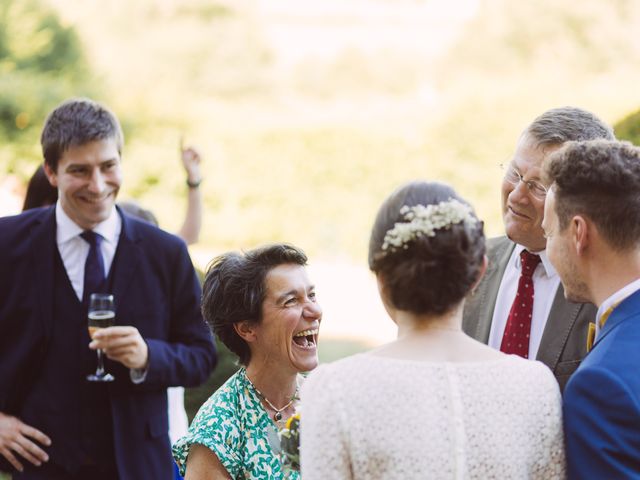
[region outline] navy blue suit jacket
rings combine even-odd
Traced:
[[[640,479],[640,290],[619,304],[612,312],[591,351],[568,382],[564,392],[563,408],[569,479]]]
[[[115,460],[121,479],[172,478],[168,425],[166,386],[195,386],[204,381],[216,364],[216,356],[213,338],[200,313],[201,290],[185,245],[181,240],[151,225],[124,214],[119,210],[122,220],[122,229],[112,267],[113,272],[112,287],[116,303],[116,325],[134,325],[148,344],[149,354],[148,372],[144,382],[137,385],[131,382],[128,368],[111,361],[108,369],[117,380],[108,386],[114,438]],[[0,219],[0,411],[21,418],[38,418],[38,424],[32,425],[51,437],[50,452],[64,443],[65,436],[77,434],[76,430],[64,419],[64,413],[84,379],[63,366],[72,364],[78,349],[70,341],[68,358],[61,358],[54,378],[41,378],[48,342],[56,326],[52,311],[54,264],[57,255],[55,207],[31,210],[20,215]],[[46,394],[33,393],[35,379],[47,388]],[[56,451],[57,458],[64,458],[65,451]]]

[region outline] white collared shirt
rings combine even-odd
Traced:
[[[84,282],[84,266],[90,247],[88,243],[79,236],[84,230],[75,223],[64,211],[59,201],[56,204],[56,240],[59,252],[69,279],[78,298],[82,301]],[[96,226],[93,231],[99,234],[103,237],[100,248],[103,258],[105,270],[105,277],[108,276],[115,254],[122,226],[122,221],[114,206],[111,213],[107,219]]]
[[[58,201],[56,205],[56,240],[59,252],[69,279],[78,298],[82,302],[84,283],[84,268],[90,245],[79,236],[84,230],[80,227],[66,214]],[[99,234],[103,237],[100,248],[104,263],[105,277],[108,276],[115,254],[122,227],[122,221],[114,205],[111,213],[107,219],[96,226],[93,231]],[[147,370],[143,369],[130,369],[130,377],[133,383],[138,384],[143,382],[146,378]]]
[[[534,301],[530,336],[529,341],[529,353],[528,358],[532,360],[536,358],[544,330],[560,281],[558,274],[546,255],[545,251],[531,252],[540,256],[541,260],[533,274],[534,290]],[[520,256],[525,247],[517,244],[508,262],[499,288],[493,315],[488,345],[499,350],[501,345],[510,309],[516,296],[522,266]]]
[[[595,338],[597,341],[600,331],[602,330],[600,326],[600,317],[609,309],[615,309],[615,307],[625,299],[640,289],[640,279],[636,279],[611,295],[611,296],[604,300],[597,311],[596,318],[596,331]]]

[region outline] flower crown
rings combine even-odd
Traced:
[[[435,236],[436,230],[449,229],[451,225],[463,222],[473,225],[479,221],[473,214],[470,206],[454,199],[425,206],[420,204],[410,207],[405,205],[399,210],[407,222],[396,222],[394,227],[386,232],[383,242],[382,251],[388,250],[395,251],[400,248],[408,249],[408,243],[424,235],[430,237]]]

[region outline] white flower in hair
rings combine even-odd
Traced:
[[[453,225],[463,222],[473,225],[478,221],[472,213],[471,207],[455,199],[449,199],[438,204],[425,206],[420,204],[410,207],[405,205],[399,210],[407,222],[396,222],[394,227],[386,232],[381,249],[394,251],[400,248],[408,249],[408,243],[424,235],[430,237],[435,236],[437,230],[448,229]]]

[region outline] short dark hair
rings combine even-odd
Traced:
[[[58,192],[57,188],[53,187],[50,183],[42,165],[40,165],[33,174],[29,181],[23,207],[23,211],[31,209],[55,204],[58,198]]]
[[[544,166],[544,174],[554,190],[556,200],[555,209],[561,231],[567,227],[572,217],[576,215],[584,215],[592,221],[604,238],[611,246],[620,250],[625,250],[636,247],[640,244],[640,149],[627,142],[618,141],[594,140],[583,142],[569,142],[549,157]]]
[[[562,144],[568,141],[581,141],[599,139],[616,140],[612,128],[591,112],[575,107],[567,106],[548,110],[539,116],[525,129],[524,133],[532,139],[536,148]]]
[[[307,265],[307,257],[302,250],[290,244],[282,243],[268,245],[241,253],[229,252],[214,258],[207,269],[203,286],[202,307],[202,314],[215,333],[226,346],[238,356],[241,364],[248,365],[251,357],[249,346],[235,331],[234,324],[244,321],[260,323],[262,314],[262,306],[266,293],[266,277],[269,271],[280,265],[288,264]]]
[[[441,314],[451,310],[464,298],[478,279],[483,263],[485,251],[485,239],[482,222],[478,221],[473,225],[468,222],[453,224],[447,229],[438,229],[433,237],[423,235],[395,250],[383,250],[384,236],[397,223],[408,222],[400,212],[402,206],[433,205],[453,199],[468,205],[450,186],[441,183],[416,181],[406,184],[391,194],[380,207],[371,234],[369,246],[369,267],[381,279],[386,297],[395,308],[418,314]]]
[[[121,127],[115,115],[108,109],[102,105],[89,99],[81,98],[66,100],[53,110],[46,119],[41,136],[41,144],[45,163],[56,173],[59,160],[65,151],[74,146],[80,146],[94,141],[114,139],[117,145],[118,153],[122,153],[124,138]]]

